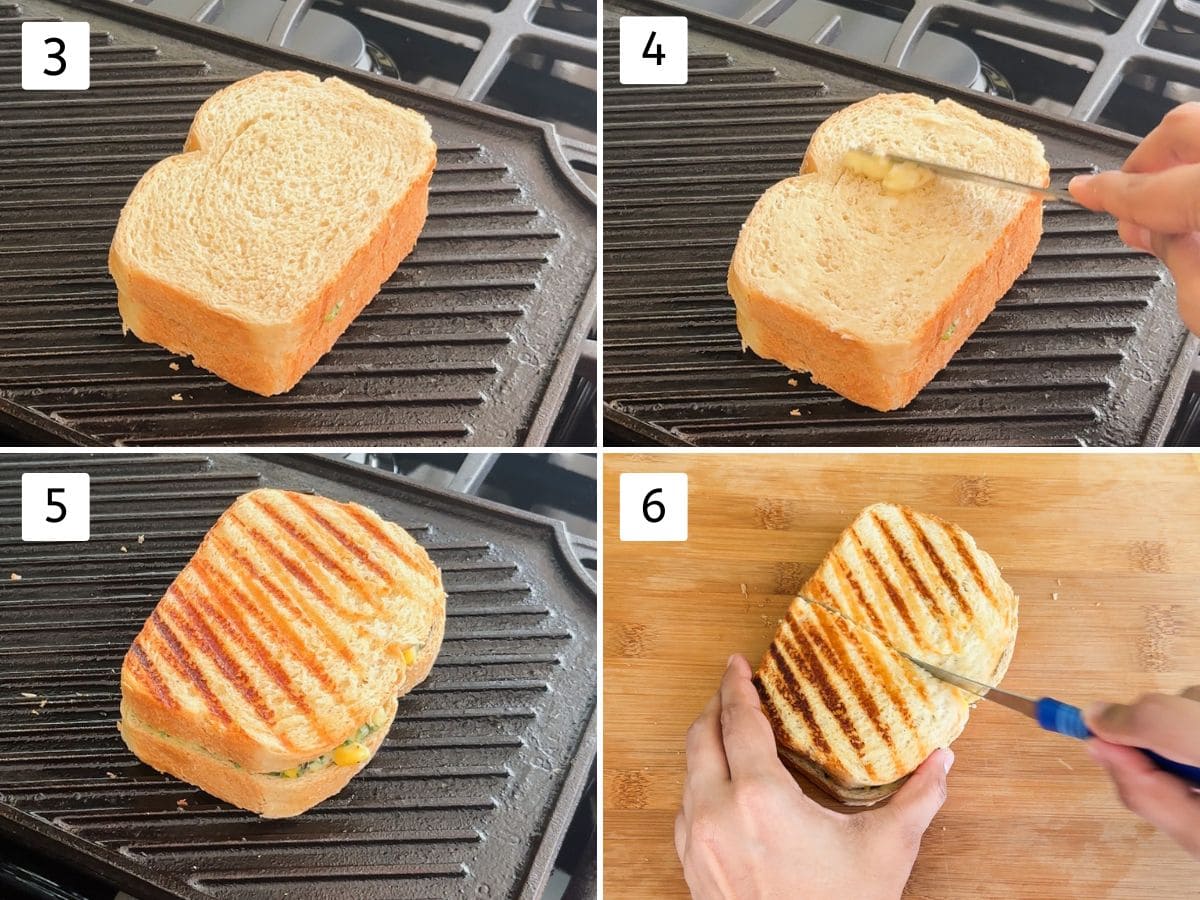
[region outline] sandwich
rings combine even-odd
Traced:
[[[870,805],[894,793],[932,751],[949,745],[963,730],[976,697],[932,677],[901,654],[907,654],[982,683],[997,685],[1007,670],[1015,644],[1019,601],[990,556],[961,527],[892,503],[866,508],[850,525],[793,602],[755,674],[764,712],[771,722],[782,760],[847,805]]]
[[[426,219],[429,183],[437,154],[428,122],[417,112],[390,104],[334,77],[323,80],[301,72],[271,71],[239,81],[209,98],[197,111],[182,153],[159,161],[141,179],[123,208],[110,249],[109,268],[118,288],[118,307],[126,331],[181,355],[238,387],[263,395],[287,392],[324,355],[412,250]]]
[[[239,497],[208,532],[193,557],[167,590],[127,652],[121,672],[121,717],[118,727],[127,746],[142,761],[237,806],[270,817],[294,816],[340,791],[379,749],[397,713],[398,699],[427,677],[440,648],[445,625],[445,597],[439,570],[408,533],[360,505],[265,488]]]
[[[1029,265],[1042,232],[1042,198],[1030,194],[932,176],[927,170],[904,165],[879,171],[864,163],[875,154],[891,153],[1040,186],[1049,184],[1049,171],[1041,143],[1032,134],[985,117],[949,99],[935,102],[917,94],[881,94],[844,108],[823,122],[812,135],[799,174],[771,186],[758,201],[741,229],[727,276],[743,346],[810,377],[856,403],[884,411],[905,407],[946,364]]]

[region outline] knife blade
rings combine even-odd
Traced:
[[[943,164],[930,162],[892,153],[875,154],[881,156],[893,163],[908,163],[922,167],[944,177],[1012,190],[1017,190],[1037,195],[1045,199],[1066,203],[1082,209],[1087,209],[1072,197],[1067,191],[1057,190],[1001,178]]]
[[[1082,740],[1094,736],[1083,720],[1082,712],[1079,708],[1050,697],[1033,699],[999,689],[938,667],[898,650],[901,656],[940,680],[1019,712],[1036,721],[1045,730]],[[1159,768],[1185,780],[1200,790],[1200,766],[1192,766],[1172,760],[1146,748],[1137,748]]]
[[[896,652],[937,678],[985,699],[991,700],[1032,718],[1037,719],[1036,701],[965,677],[925,662],[900,651]]]

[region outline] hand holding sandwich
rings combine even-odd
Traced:
[[[1108,212],[1119,220],[1119,234],[1128,246],[1157,255],[1170,270],[1175,281],[1180,316],[1191,331],[1200,335],[1200,103],[1185,103],[1175,107],[1129,156],[1121,170],[1075,177],[1068,186],[1073,197],[1092,210]]]
[[[1178,695],[1145,694],[1132,704],[1096,704],[1085,713],[1086,724],[1098,736],[1088,740],[1089,753],[1105,768],[1115,784],[1121,800],[1132,811],[1157,827],[1195,856],[1200,857],[1200,795],[1182,780],[1155,767],[1136,747],[1147,748],[1167,757],[1187,764],[1200,765],[1200,686],[1192,686]]]
[[[825,809],[805,795],[778,757],[772,728],[762,710],[746,659],[731,656],[720,688],[687,734],[687,766],[682,809],[675,821],[675,843],[689,888],[695,898],[807,898],[899,898],[909,875],[924,833],[946,797],[946,775],[954,757],[949,750],[936,750],[882,809],[848,815]]]

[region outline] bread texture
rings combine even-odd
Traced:
[[[284,778],[273,774],[253,773],[212,755],[193,745],[181,743],[134,720],[123,720],[120,724],[121,734],[129,749],[141,760],[159,771],[170,774],[240,808],[254,812],[266,818],[280,818],[298,815],[341,791],[371,760],[349,766],[329,765],[317,772],[294,778]],[[367,737],[364,742],[373,757],[386,737],[395,715],[397,704],[392,700],[390,714],[384,726]]]
[[[772,723],[782,759],[849,805],[868,805],[891,795],[933,750],[949,745],[964,730],[975,696],[935,679],[900,654],[904,653],[980,682],[996,686],[1006,673],[1015,644],[1018,620],[1018,599],[992,559],[959,526],[899,505],[877,504],[866,508],[842,535],[791,606],[755,675],[766,715]]]
[[[413,248],[424,223],[436,151],[428,122],[419,114],[376,98],[334,77],[322,81],[303,72],[264,72],[228,86],[207,100],[196,113],[183,153],[159,161],[142,177],[123,208],[109,253],[109,267],[118,289],[118,306],[125,327],[141,339],[191,357],[195,364],[242,388],[266,396],[288,391],[329,349]]]
[[[294,769],[330,753],[371,723],[370,739],[387,734],[378,724],[383,709],[390,725],[396,701],[428,675],[444,635],[445,599],[440,573],[423,549],[404,530],[359,505],[266,488],[239,497],[210,530],[190,562],[169,587],[127,652],[121,674],[121,732],[131,750],[147,763],[182,778],[223,799],[256,811],[289,808],[312,796],[314,803],[344,786],[340,765],[288,779],[272,774]]]
[[[754,207],[741,230],[728,272],[728,289],[735,302],[742,343],[760,356],[778,361],[860,404],[884,411],[904,407],[943,368],[1030,263],[1041,236],[1041,197],[937,176],[908,193],[889,195],[877,181],[845,169],[843,157],[851,149],[902,155],[1040,186],[1049,184],[1049,170],[1041,143],[1031,134],[983,116],[951,100],[934,101],[918,94],[879,94],[837,112],[818,127],[809,144],[799,174],[769,188]]]

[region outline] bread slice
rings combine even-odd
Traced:
[[[893,504],[874,504],[863,511],[846,530],[796,598],[756,674],[765,713],[772,722],[782,758],[847,804],[871,804],[891,794],[933,750],[950,744],[966,725],[969,708],[978,698],[938,681],[904,658],[897,650],[985,684],[997,685],[1006,673],[1015,644],[1019,601],[994,562],[965,531],[952,523]]]
[[[267,396],[290,390],[333,344],[412,249],[426,218],[428,187],[437,155],[428,122],[419,114],[371,96],[341,80],[285,71],[261,73],[224,88],[198,110],[182,154],[159,161],[141,178],[122,211],[109,253],[109,267],[118,288],[118,304],[125,328],[143,340],[192,357],[195,364],[246,390]]]
[[[286,491],[256,490],[237,499],[207,534],[193,558],[170,586],[127,652],[121,674],[121,732],[131,750],[148,764],[182,778],[223,799],[264,814],[278,814],[335,793],[348,781],[353,765],[313,765],[348,741],[365,742],[373,753],[396,712],[395,700],[426,677],[440,648],[445,623],[445,596],[439,571],[422,548],[402,529],[361,506]],[[283,774],[306,766],[296,778]]]
[[[795,599],[756,675],[765,712],[775,731],[780,758],[847,805],[869,805],[891,794],[930,753],[954,740],[966,725],[969,699],[958,689],[940,682],[909,662],[871,632],[820,605]]]
[[[328,764],[313,773],[290,777],[279,774],[254,773],[213,755],[196,745],[183,743],[162,732],[149,728],[135,719],[123,719],[119,726],[125,743],[139,759],[159,771],[168,773],[240,808],[254,812],[266,818],[283,818],[297,815],[339,792],[370,762],[386,737],[398,706],[394,699],[384,725],[371,733],[362,741],[371,755],[365,760],[353,765]]]
[[[847,151],[858,148],[907,156],[1041,186],[1049,183],[1049,170],[1038,138],[946,99],[936,102],[917,94],[881,94],[847,107],[827,119],[813,134],[799,174],[773,185],[757,202],[742,228],[729,268],[728,289],[734,300],[743,343],[761,357],[777,360],[860,404],[884,411],[906,406],[957,351],[1029,264],[1041,236],[1042,199],[1019,192],[938,177],[905,194],[889,194],[878,181],[847,170],[842,163]]]

